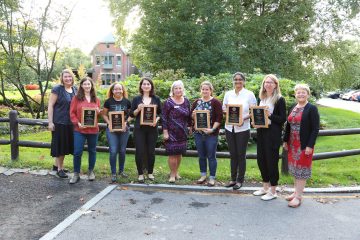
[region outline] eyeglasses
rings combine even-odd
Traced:
[[[265,84],[272,84],[270,85],[275,84],[277,83],[270,81],[272,82],[265,82]]]

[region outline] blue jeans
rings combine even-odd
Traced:
[[[199,158],[199,164],[200,168],[201,176],[206,176],[207,170],[207,160],[209,164],[210,175],[210,179],[211,178],[215,179],[217,166],[216,153],[217,146],[218,142],[218,136],[206,135],[198,134],[200,133],[195,133],[194,136],[197,149]]]
[[[95,165],[96,159],[96,147],[98,138],[98,134],[85,134],[75,131],[74,132],[74,153],[73,158],[74,172],[76,173],[80,173],[81,163],[81,159],[84,147],[85,141],[86,140],[87,140],[88,150],[88,161],[89,161],[88,165],[88,170],[93,170]]]
[[[110,132],[108,128],[106,130],[106,134],[109,146],[109,153],[110,151],[109,159],[111,168],[111,172],[112,174],[116,174],[116,162],[117,154],[119,154],[119,173],[124,171],[125,158],[126,152],[126,148],[129,136],[129,130],[128,128],[126,132]]]

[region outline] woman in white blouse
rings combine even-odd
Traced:
[[[256,105],[256,99],[254,93],[244,88],[245,86],[245,75],[237,71],[233,76],[233,81],[234,89],[227,92],[224,97],[223,104],[223,109],[225,112],[227,104],[242,104],[243,110],[243,123],[241,126],[225,125],[226,133],[226,138],[230,154],[231,162],[231,179],[229,183],[224,186],[227,187],[233,187],[234,190],[241,188],[244,181],[245,172],[246,168],[246,150],[248,142],[250,135],[250,121],[249,108]]]

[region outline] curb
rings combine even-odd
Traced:
[[[232,188],[218,187],[195,186],[187,185],[180,185],[158,184],[121,184],[120,187],[124,187],[133,189],[142,190],[179,191],[190,191],[199,192],[222,193],[247,193],[255,191],[260,189],[262,187],[243,187],[239,190],[233,190]],[[360,185],[355,187],[342,187],[320,188],[305,188],[304,193],[360,193]],[[277,190],[279,192],[285,192],[289,193],[294,191],[294,188],[282,187],[278,187]]]

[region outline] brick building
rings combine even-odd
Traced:
[[[132,74],[137,72],[136,67],[131,63],[129,55],[120,47],[116,45],[115,40],[112,34],[108,35],[108,36],[98,43],[95,46],[91,52],[92,72],[92,78],[97,81],[103,86],[107,86],[116,81],[122,81],[128,76]]]

